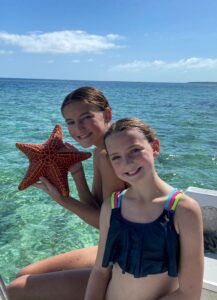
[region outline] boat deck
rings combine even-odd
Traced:
[[[216,216],[217,208],[217,191],[193,187],[189,187],[185,192],[187,194],[191,197],[198,201],[198,202],[204,211],[205,212],[204,217],[204,228],[213,231],[217,236],[217,214]],[[204,258],[205,260],[204,277],[203,284],[203,288],[201,300],[217,300],[217,253],[207,253]]]

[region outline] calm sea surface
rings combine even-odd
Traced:
[[[32,262],[53,255],[73,249],[96,244],[98,239],[98,233],[76,216],[62,208],[42,192],[34,188],[29,188],[24,191],[18,191],[17,187],[24,175],[29,161],[15,146],[15,142],[41,143],[47,140],[56,123],[62,124],[65,141],[72,142],[70,138],[60,112],[60,106],[66,94],[81,86],[94,86],[102,90],[108,99],[113,109],[113,120],[123,117],[132,116],[142,118],[155,128],[161,141],[161,154],[156,164],[160,176],[172,185],[181,189],[185,189],[189,186],[203,187],[209,189],[217,189],[217,84],[190,84],[111,82],[11,79],[0,79],[0,129],[1,135],[0,154],[0,272],[7,284],[13,278],[19,269]],[[92,160],[90,159],[84,162],[89,185],[91,186],[92,178]],[[73,182],[70,181],[70,189],[73,196],[77,195]]]

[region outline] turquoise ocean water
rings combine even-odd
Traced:
[[[98,233],[76,216],[62,208],[42,192],[34,188],[29,188],[24,191],[18,191],[17,187],[24,175],[29,161],[15,146],[16,142],[42,143],[48,138],[56,123],[60,123],[63,128],[65,141],[72,142],[69,136],[60,112],[60,106],[66,94],[72,90],[85,85],[94,86],[102,90],[108,99],[113,109],[113,120],[128,116],[135,116],[143,119],[150,123],[156,130],[161,142],[161,154],[156,164],[160,175],[171,184],[182,189],[193,186],[211,189],[217,189],[217,84],[193,83],[180,84],[158,83],[106,82],[50,80],[5,79],[0,79],[0,129],[1,135],[0,154],[0,272],[7,283],[14,278],[17,271],[25,265],[43,258],[73,249],[92,245],[97,243]],[[90,159],[84,162],[89,185],[91,186],[92,176],[92,160]],[[76,190],[71,180],[70,185],[71,194],[76,197]]]

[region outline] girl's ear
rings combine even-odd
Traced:
[[[106,123],[109,123],[111,121],[112,117],[112,112],[110,108],[108,107],[106,107],[103,113],[104,113],[104,119]]]
[[[160,153],[160,143],[158,139],[154,139],[153,143],[152,141],[152,146],[154,157],[157,157]]]

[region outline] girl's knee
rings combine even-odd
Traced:
[[[29,274],[28,269],[29,268],[25,268],[21,269],[16,275],[16,278],[18,278],[22,276],[27,276]]]
[[[24,275],[22,276],[17,278],[10,283],[7,287],[7,292],[10,300],[15,300],[23,299],[22,295],[21,295],[26,285],[27,280],[28,276],[29,275]]]
[[[22,289],[26,284],[27,280],[29,276],[27,275],[21,275],[15,279],[9,283],[10,284],[6,287],[9,289],[13,289],[21,287]]]

